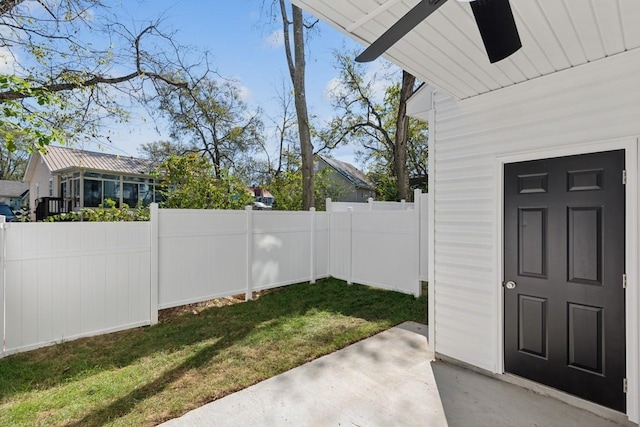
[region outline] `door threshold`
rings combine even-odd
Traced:
[[[495,374],[486,370],[469,364],[460,360],[436,353],[435,358],[444,362],[459,366],[489,377],[524,388],[540,395],[550,397],[572,406],[592,413],[600,417],[611,421],[621,425],[621,426],[638,427],[638,424],[630,422],[626,414],[580,398],[559,390],[533,381],[510,373],[500,374]]]

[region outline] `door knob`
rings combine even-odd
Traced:
[[[512,290],[516,288],[517,284],[513,281],[508,281],[505,283],[505,287],[510,290]]]

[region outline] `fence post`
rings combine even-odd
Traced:
[[[349,219],[348,224],[349,222],[348,246],[349,244],[348,257],[348,277],[347,284],[350,285],[352,284],[353,262],[353,256],[352,252],[353,248],[353,215],[354,207],[348,207]]]
[[[150,243],[150,265],[151,269],[150,276],[150,322],[152,326],[158,323],[159,288],[159,208],[158,203],[152,203],[150,206],[150,224],[151,228]]]
[[[406,210],[406,201],[405,199],[401,199],[400,204],[401,202],[401,210]]]
[[[373,204],[374,200],[372,197],[369,197],[367,201],[368,203],[369,212],[374,210]]]
[[[3,358],[6,348],[6,333],[5,326],[6,296],[5,273],[5,258],[6,254],[5,241],[5,232],[6,228],[5,223],[6,216],[0,215],[0,289],[0,340],[1,338],[0,347],[0,358]]]
[[[423,252],[421,246],[421,227],[423,226],[421,223],[421,197],[422,191],[419,189],[414,189],[414,209],[416,228],[416,249],[415,253],[419,254],[418,255],[417,260],[417,289],[414,293],[414,297],[420,297],[422,292],[421,279],[421,257],[423,256]]]
[[[315,284],[316,280],[315,275],[315,240],[316,242],[315,235],[315,222],[316,208],[311,206],[310,211],[311,224],[310,241],[310,262],[311,260],[310,269],[310,284]]]
[[[331,247],[332,222],[332,211],[333,207],[331,198],[326,198],[325,203],[326,201],[327,227],[327,268],[329,276],[333,276],[331,259],[332,250]]]
[[[247,266],[246,289],[245,300],[247,301],[252,300],[252,282],[253,250],[253,210],[252,206],[246,206],[245,210],[247,217]]]

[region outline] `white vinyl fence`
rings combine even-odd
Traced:
[[[307,281],[311,282],[329,276],[327,239],[328,229],[327,213],[321,212],[274,212],[246,210],[242,211],[207,210],[157,210],[159,223],[158,240],[158,308],[167,308],[237,294],[246,293],[249,298],[252,292]]]
[[[150,228],[148,223],[86,223],[3,223],[0,232],[4,241],[3,277],[4,281],[3,353],[12,353],[36,348],[46,344],[146,325],[150,320]]]
[[[425,220],[426,196],[416,193],[416,204],[407,204],[367,204],[367,210],[356,204],[340,212],[342,204],[328,202],[328,212],[301,212],[173,210],[161,210],[152,205],[150,222],[108,223],[5,223],[0,215],[0,331],[2,342],[0,357],[67,340],[157,323],[159,309],[244,293],[250,298],[252,292],[332,276],[348,281],[420,295],[420,278],[425,279],[426,225],[420,223]]]
[[[353,283],[359,283],[386,289],[394,290],[419,296],[421,291],[421,280],[426,280],[428,263],[422,260],[427,256],[426,235],[427,195],[422,195],[419,190],[413,195],[417,203],[393,202],[375,202],[370,199],[367,203],[327,202],[330,213],[330,254],[331,276]]]

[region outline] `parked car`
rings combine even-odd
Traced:
[[[16,222],[20,221],[19,217],[14,212],[9,205],[5,204],[0,204],[0,215],[6,216],[5,217],[5,221],[10,222]]]
[[[265,203],[257,201],[255,201],[254,204],[253,209],[256,210],[270,210],[273,208],[270,206],[265,204]]]

